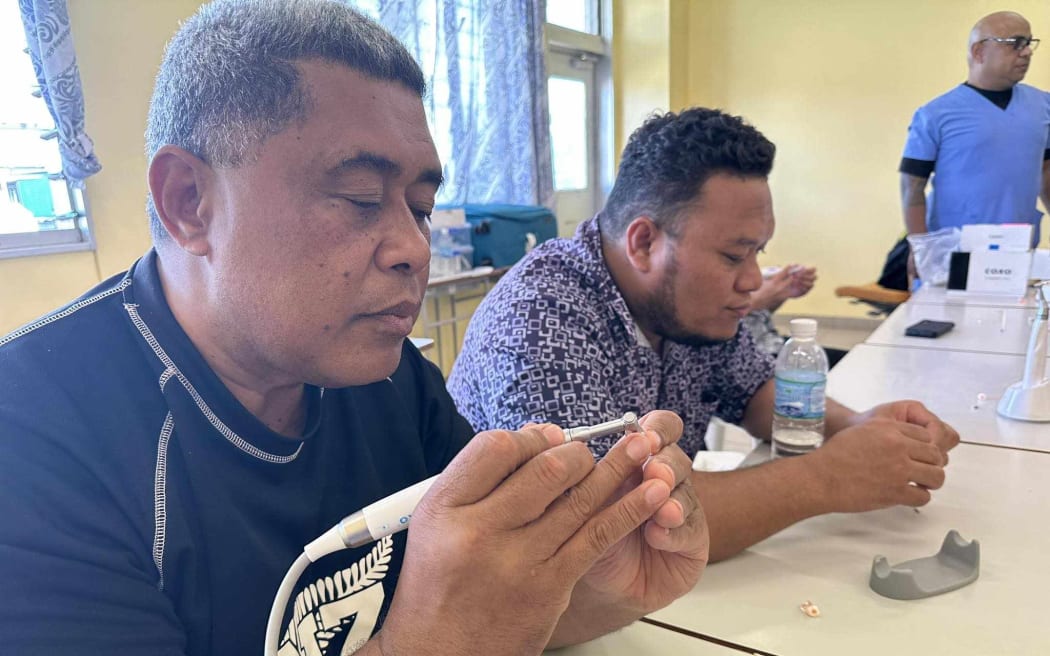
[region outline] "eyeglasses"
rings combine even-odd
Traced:
[[[1015,36],[1013,37],[987,37],[980,40],[980,42],[987,41],[994,41],[1003,44],[1008,45],[1016,51],[1021,51],[1030,46],[1032,51],[1036,50],[1041,39],[1021,36]]]

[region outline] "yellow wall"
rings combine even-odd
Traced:
[[[614,93],[614,112],[615,148],[617,156],[622,150],[630,133],[655,109],[667,110],[670,100],[671,61],[669,39],[671,11],[669,0],[613,0],[613,55],[612,69]]]
[[[965,42],[970,25],[979,17],[1002,6],[987,0],[613,0],[616,149],[621,150],[628,134],[651,112],[698,104],[721,107],[748,118],[778,145],[778,160],[771,180],[778,221],[777,234],[765,258],[766,263],[808,262],[818,266],[821,280],[812,294],[785,306],[784,312],[835,315],[859,314],[862,310],[832,296],[835,285],[874,280],[889,247],[902,230],[895,173],[910,115],[917,106],[965,78]],[[199,0],[68,0],[85,93],[87,127],[105,169],[89,180],[86,194],[96,233],[98,252],[0,260],[0,334],[66,302],[104,278],[125,267],[149,246],[143,203],[146,193],[142,136],[152,82],[164,45],[180,21],[196,9]],[[1044,0],[1016,0],[1011,7],[1029,17],[1036,35],[1050,36]],[[1027,83],[1050,89],[1049,46],[1035,53]]]
[[[74,298],[104,278],[124,269],[149,247],[148,230],[143,207],[146,194],[143,134],[153,79],[165,45],[180,21],[191,14],[201,3],[197,0],[68,0],[70,18],[85,95],[86,126],[104,170],[88,180],[85,196],[95,229],[97,251],[0,260],[0,335]]]
[[[835,285],[874,281],[887,253],[903,229],[896,171],[910,119],[915,108],[966,79],[966,44],[970,28],[980,16],[1005,8],[999,0],[695,0],[689,4],[689,41],[685,50],[688,63],[686,76],[672,79],[672,97],[685,97],[685,104],[716,106],[746,117],[778,145],[778,155],[771,181],[778,227],[765,259],[767,263],[807,262],[817,265],[820,281],[811,295],[785,305],[783,312],[834,315],[859,314],[862,310],[832,296]],[[1050,20],[1046,0],[1013,0],[1007,6],[1031,20],[1034,36],[1050,37]],[[1050,51],[1036,51],[1026,82],[1043,89],[1050,89]]]

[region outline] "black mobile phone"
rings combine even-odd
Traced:
[[[949,321],[922,320],[906,328],[905,336],[933,338],[938,337],[949,331],[954,327],[954,323]]]
[[[970,252],[957,252],[950,253],[949,268],[949,272],[947,284],[947,289],[956,290],[965,290],[967,286],[968,272],[970,257]]]

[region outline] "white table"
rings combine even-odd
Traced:
[[[964,442],[1031,449],[1050,452],[1050,424],[1026,422],[1000,417],[995,410],[1005,388],[1021,379],[1025,360],[1023,355],[928,350],[860,344],[854,347],[828,375],[828,396],[856,410],[864,410],[881,403],[903,399],[918,399],[956,429]],[[1050,510],[1046,514],[1050,535]],[[985,400],[978,401],[978,394],[985,394]]]
[[[1025,355],[1032,325],[1036,313],[1035,308],[1006,307],[954,304],[922,304],[909,301],[897,307],[864,342],[864,343],[888,346],[900,346],[933,350],[952,350]],[[904,334],[907,327],[924,319],[953,322],[956,326],[952,330],[936,338],[909,337]]]
[[[636,622],[623,629],[584,644],[543,652],[551,656],[616,656],[657,654],[699,656],[741,656],[742,652],[732,648],[642,622]]]
[[[928,286],[924,285],[910,296],[908,303],[913,303],[927,305],[954,305],[981,306],[1005,308],[1023,308],[1036,307],[1033,287],[1027,288],[1025,295],[1021,296],[978,293],[955,290],[948,290],[944,287]]]
[[[1050,527],[1050,454],[963,444],[954,450],[945,487],[934,493],[933,501],[919,512],[899,506],[869,513],[827,515],[800,522],[727,561],[709,566],[695,590],[651,617],[675,626],[783,656],[985,654],[1050,654],[1050,630],[1047,625],[1050,566],[1047,561]],[[945,594],[921,600],[901,601],[881,597],[867,586],[873,557],[884,554],[892,564],[937,553],[948,529],[957,529],[965,539],[978,539],[981,544],[981,574],[975,583]],[[810,600],[821,609],[821,618],[811,618],[801,612],[798,605]]]

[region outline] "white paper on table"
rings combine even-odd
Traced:
[[[743,461],[748,454],[735,451],[699,451],[695,456],[692,467],[693,471],[728,471],[736,469]]]
[[[967,293],[972,292],[1023,296],[1026,291],[1032,257],[1029,251],[976,250],[971,252],[967,276],[966,289]]]
[[[699,451],[694,458],[692,469],[696,471],[726,471],[736,469],[754,448],[757,441],[747,431],[740,427],[723,421],[717,417],[711,417],[704,438],[707,450]]]

